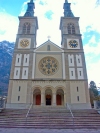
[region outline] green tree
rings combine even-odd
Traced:
[[[90,84],[89,88],[90,96],[90,100],[92,107],[94,105],[93,101],[95,100],[98,95],[99,94],[97,89],[96,84],[94,81],[90,81],[90,82],[89,86]]]

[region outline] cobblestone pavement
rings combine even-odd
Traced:
[[[32,129],[18,128],[9,128],[3,129],[5,128],[0,128],[0,133],[100,133],[100,128],[99,130],[95,130],[91,129],[90,130],[86,129],[74,129],[76,130],[68,129]]]

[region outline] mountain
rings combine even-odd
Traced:
[[[1,42],[0,43],[0,95],[7,95],[8,86],[9,82],[10,71],[11,67],[12,59],[14,47],[15,44],[13,42],[3,41]]]

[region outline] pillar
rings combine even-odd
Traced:
[[[56,93],[53,93],[53,101],[52,105],[55,106],[56,106]]]
[[[65,107],[67,103],[66,94],[67,93],[64,93],[64,105]]]
[[[44,106],[45,104],[45,96],[43,92],[41,94],[41,106]]]

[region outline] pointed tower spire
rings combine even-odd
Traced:
[[[68,0],[65,0],[65,3],[68,3]]]
[[[30,3],[33,3],[33,0],[30,0]]]
[[[28,3],[27,2],[28,6],[26,12],[24,16],[25,17],[33,17],[34,15],[35,4],[34,4],[33,0],[29,0],[31,1]]]
[[[74,16],[71,10],[70,5],[72,3],[68,3],[68,0],[65,0],[64,7],[63,5],[64,13],[64,17],[74,17]]]

